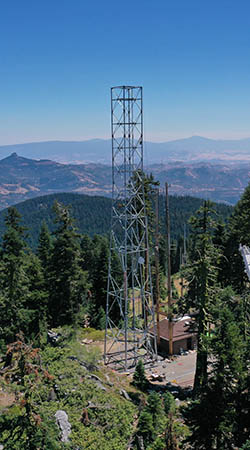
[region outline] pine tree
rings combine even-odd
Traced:
[[[87,287],[88,289],[86,273],[81,269],[79,236],[76,232],[72,219],[69,213],[69,208],[57,202],[54,204],[54,210],[56,214],[55,222],[57,223],[58,227],[55,232],[55,237],[50,260],[49,281],[49,306],[50,324],[53,326],[75,323],[77,315],[84,304],[86,299]]]
[[[25,251],[26,245],[24,239],[24,234],[25,230],[20,223],[21,217],[17,210],[13,207],[8,209],[7,215],[5,219],[6,230],[3,237],[2,246],[0,257],[0,267],[1,275],[0,279],[1,293],[0,309],[1,319],[1,327],[0,331],[2,343],[11,343],[15,338],[16,333],[20,331],[25,324],[29,321],[29,317],[24,313],[23,308],[28,292],[28,279],[25,270],[25,259],[26,261]]]
[[[214,226],[214,222],[212,218],[213,213],[211,202],[204,201],[204,206],[197,211],[196,216],[192,217],[190,221],[192,228],[192,243],[189,258],[190,262],[184,270],[184,277],[188,282],[188,291],[186,297],[186,310],[191,310],[195,316],[195,324],[194,328],[197,332],[197,356],[194,389],[197,394],[206,385],[207,379],[208,353],[208,341],[212,319],[210,313],[211,308],[216,300],[217,282],[217,265],[219,257],[219,252],[213,244],[212,239],[212,233]]]
[[[227,289],[222,295],[215,307],[214,316],[215,326],[210,344],[210,349],[212,358],[211,371],[209,372],[207,384],[203,388],[198,399],[190,404],[187,408],[185,414],[188,424],[191,430],[191,434],[188,440],[197,450],[209,450],[215,447],[217,450],[232,449],[238,444],[239,434],[237,428],[237,424],[239,420],[237,412],[238,396],[238,386],[241,385],[245,377],[244,364],[244,344],[243,337],[239,332],[238,325],[233,314],[226,303],[229,292]]]
[[[148,385],[148,381],[145,374],[145,369],[142,360],[140,359],[137,364],[135,370],[133,377],[133,384],[137,387],[142,390],[146,389]]]
[[[138,431],[137,431],[139,443],[140,441],[140,437],[143,441],[143,447],[140,446],[140,448],[143,448],[145,443],[146,446],[152,442],[152,437],[154,433],[153,420],[152,415],[145,408],[141,413],[139,417],[138,426]]]
[[[108,260],[109,252],[107,239],[102,237],[94,237],[93,244],[95,249],[94,253],[93,270],[92,284],[93,300],[93,311],[92,322],[95,327],[100,328],[105,328],[105,314],[107,294],[107,288],[108,266]]]
[[[45,273],[47,272],[51,255],[52,247],[52,238],[45,221],[43,221],[42,224],[40,232],[38,244],[37,251],[38,256],[41,262],[42,267]]]
[[[228,234],[226,242],[224,255],[228,263],[224,272],[225,284],[231,285],[236,292],[241,293],[243,292],[248,281],[247,277],[245,273],[245,269],[242,258],[239,251],[239,244],[250,246],[250,183],[246,188],[242,196],[236,205],[229,221],[228,230]]]
[[[94,252],[94,240],[91,239],[88,235],[84,234],[81,239],[81,244],[80,242],[81,250],[81,266],[84,271],[88,271],[90,279],[92,279],[93,275]]]
[[[143,439],[143,444],[147,446],[146,448],[153,449],[164,449],[164,443],[161,437],[164,431],[166,424],[166,418],[162,401],[161,397],[155,392],[151,392],[148,397],[146,406],[142,411],[139,418],[137,435]]]
[[[164,410],[167,415],[170,413],[174,413],[176,408],[175,399],[173,395],[169,392],[168,391],[163,394]]]
[[[27,323],[25,332],[29,338],[41,345],[44,339],[47,328],[48,316],[48,294],[44,277],[44,273],[42,269],[40,259],[30,251],[27,255],[27,260],[25,266],[25,271],[27,275],[28,283],[28,290],[23,307],[24,313],[29,314],[29,320]]]
[[[164,429],[166,421],[165,418],[165,413],[162,399],[158,393],[153,391],[148,395],[146,410],[151,414],[153,422],[155,436],[162,433]]]

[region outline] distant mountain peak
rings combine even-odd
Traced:
[[[12,152],[12,153],[1,160],[1,162],[4,161],[14,161],[22,158],[24,157],[20,157],[16,152]]]
[[[12,152],[11,154],[0,160],[0,164],[3,163],[7,162],[8,163],[16,163],[20,162],[20,163],[27,160],[28,162],[29,160],[29,159],[25,157],[21,156],[19,156],[16,152]]]
[[[198,135],[194,135],[189,138],[185,138],[187,139],[185,140],[202,142],[207,141],[212,141],[212,139],[204,137]]]
[[[12,158],[10,159],[15,159],[19,158],[18,154],[15,152],[14,152],[9,155],[10,156],[5,159],[10,158],[8,159]]]

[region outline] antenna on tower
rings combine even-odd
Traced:
[[[119,86],[111,88],[111,121],[112,143],[112,206],[109,265],[108,278],[106,312],[106,323],[104,353],[105,364],[109,364],[116,368],[126,369],[136,365],[138,359],[142,359],[146,362],[157,359],[156,331],[154,305],[152,291],[152,284],[149,257],[148,227],[145,204],[143,162],[143,118],[142,87],[134,86]]]

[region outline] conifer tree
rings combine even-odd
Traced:
[[[24,312],[29,313],[29,320],[26,324],[26,332],[29,338],[41,345],[44,339],[44,335],[47,329],[48,315],[48,293],[44,279],[44,274],[42,270],[41,263],[38,257],[30,251],[27,255],[27,260],[25,266],[25,270],[28,280],[28,290],[23,307]]]
[[[81,239],[81,244],[80,242],[81,250],[81,267],[82,267],[84,271],[88,271],[89,275],[89,276],[92,280],[93,271],[94,253],[94,240],[91,239],[89,235],[84,234]]]
[[[46,275],[46,273],[47,269],[48,271],[50,256],[51,258],[52,244],[52,238],[45,221],[43,221],[42,224],[40,232],[38,244],[37,251],[38,256],[41,262],[42,267]]]
[[[140,445],[139,449],[140,448],[144,448],[153,441],[152,437],[154,432],[153,421],[152,415],[145,408],[141,413],[139,418],[138,425],[138,433],[137,431],[138,437],[138,439],[139,443],[142,439],[142,443],[143,447]]]
[[[105,314],[107,294],[108,261],[109,252],[108,247],[108,242],[106,238],[96,236],[93,240],[93,244],[95,249],[94,253],[93,270],[92,286],[93,296],[93,323],[96,327],[101,329],[105,328]]]
[[[80,253],[79,236],[76,231],[71,217],[69,213],[69,208],[57,202],[53,205],[56,216],[55,222],[58,226],[55,232],[55,238],[53,244],[52,252],[50,260],[49,281],[49,306],[50,324],[56,326],[66,324],[71,324],[75,322],[76,317],[84,303],[86,297],[87,285],[86,273],[80,268]]]
[[[163,403],[161,398],[157,392],[151,392],[148,397],[146,406],[142,411],[139,418],[138,425],[138,431],[137,433],[139,437],[141,436],[143,440],[143,444],[150,449],[164,449],[164,443],[161,437],[164,431],[166,424],[166,417],[164,411]]]
[[[244,368],[244,340],[234,316],[227,304],[227,299],[230,294],[230,290],[225,290],[222,294],[217,304],[213,313],[215,326],[210,344],[210,350],[212,358],[211,369],[208,376],[208,380],[201,393],[198,399],[191,403],[187,408],[185,413],[188,425],[192,431],[188,440],[197,450],[209,450],[213,448],[220,450],[237,448],[235,447],[246,440],[246,429],[239,434],[238,424],[243,418],[238,416],[239,388],[244,383],[246,376],[246,372]]]
[[[140,389],[143,390],[148,387],[148,381],[145,374],[145,370],[144,365],[141,359],[139,359],[138,363],[137,363],[133,377],[133,384]]]
[[[149,394],[147,402],[147,411],[151,414],[153,421],[153,423],[155,434],[159,434],[163,432],[165,423],[164,408],[162,400],[159,394],[158,393],[153,391]]]
[[[236,292],[241,293],[243,292],[248,281],[245,271],[245,269],[241,255],[239,251],[239,244],[250,246],[250,183],[246,188],[242,196],[236,205],[233,212],[232,216],[229,221],[228,229],[229,229],[224,252],[227,263],[228,262],[223,273],[225,280],[225,284],[231,285]]]
[[[212,233],[214,226],[214,222],[212,218],[213,212],[211,202],[204,201],[204,206],[197,211],[196,216],[192,217],[190,221],[192,228],[192,242],[190,254],[190,262],[184,270],[184,276],[188,282],[188,291],[186,297],[186,310],[192,311],[195,316],[195,324],[194,328],[197,332],[197,356],[194,389],[197,394],[206,385],[207,379],[208,353],[208,341],[210,326],[212,320],[210,312],[212,306],[216,300],[217,282],[217,265],[219,253],[212,241]]]
[[[29,322],[29,317],[24,313],[23,308],[28,291],[28,280],[25,271],[25,260],[26,256],[24,251],[26,246],[24,239],[24,227],[20,224],[21,216],[15,208],[11,207],[8,210],[5,220],[6,230],[3,237],[1,253],[0,254],[0,267],[1,275],[0,279],[1,293],[0,309],[1,319],[1,327],[0,331],[2,344],[4,342],[9,343],[13,341],[17,332],[21,330],[23,325]]]

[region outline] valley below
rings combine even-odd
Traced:
[[[28,199],[49,194],[66,192],[91,195],[100,195],[108,197],[112,196],[111,165],[97,163],[77,164],[65,164],[45,159],[36,160],[23,157],[13,153],[0,161],[0,210]],[[233,205],[238,201],[249,181],[250,169],[250,163],[246,162],[222,163],[173,161],[166,163],[145,165],[145,171],[154,175],[155,179],[159,181],[163,190],[166,180],[170,185],[170,191],[171,195],[183,196],[188,195]]]

